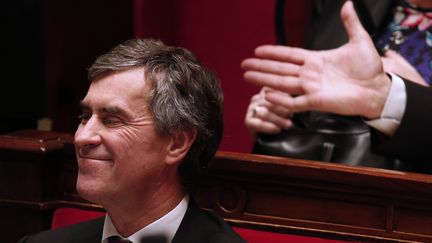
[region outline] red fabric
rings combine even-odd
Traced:
[[[54,213],[53,217],[52,222],[51,228],[54,229],[85,221],[91,220],[105,215],[105,212],[86,210],[79,209],[75,208],[58,208]]]
[[[143,0],[135,0],[134,19],[135,35],[140,37],[160,39],[169,44],[188,48],[208,67],[216,72],[221,81],[225,97],[224,116],[224,132],[220,150],[243,152],[251,152],[252,140],[247,131],[244,124],[244,118],[248,104],[253,94],[259,91],[258,87],[244,81],[242,76],[243,72],[240,66],[242,60],[253,55],[253,51],[258,45],[275,43],[274,26],[274,15],[275,1],[252,0],[244,1],[220,0],[216,1],[192,0],[175,0],[165,1]]]
[[[279,243],[291,243],[289,242],[296,243],[343,243],[347,241],[334,240],[319,238],[303,236],[287,234],[255,230],[237,227],[234,227],[234,230],[241,236],[249,243],[260,243],[264,242]]]

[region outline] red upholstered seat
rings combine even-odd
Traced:
[[[74,208],[57,208],[53,216],[51,228],[54,229],[85,221],[91,220],[105,215],[105,212],[90,210],[86,210]]]
[[[245,239],[248,243],[261,243],[265,242],[280,243],[287,243],[291,242],[296,243],[342,243],[346,241],[333,240],[311,237],[279,233],[264,231],[250,229],[238,227],[234,227],[234,230]],[[97,218],[105,215],[105,212],[88,210],[84,210],[75,208],[58,208],[55,212],[53,216],[52,225],[52,229],[63,227],[68,225],[85,221]]]
[[[234,230],[240,235],[249,243],[261,243],[265,242],[278,243],[343,243],[347,241],[333,240],[313,237],[303,236],[288,234],[279,233],[264,231],[250,229],[237,227],[234,227]]]

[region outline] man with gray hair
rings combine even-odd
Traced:
[[[150,40],[132,39],[116,47],[106,54],[99,57],[89,70],[90,87],[85,97],[81,102],[82,109],[81,122],[75,134],[75,144],[79,170],[77,182],[77,191],[83,198],[103,206],[108,213],[105,217],[52,231],[43,232],[33,236],[24,238],[21,242],[156,242],[245,242],[219,217],[200,209],[188,194],[200,170],[214,155],[220,142],[223,128],[222,106],[223,97],[219,81],[213,74],[199,64],[196,58],[186,49],[167,46],[160,41]]]

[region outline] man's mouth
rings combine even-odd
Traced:
[[[80,160],[81,159],[90,160],[108,161],[112,160],[111,159],[111,158],[104,157],[90,156],[83,156],[79,155]]]
[[[88,150],[80,148],[80,149],[77,150],[77,156],[79,159],[92,160],[107,161],[112,160],[112,157],[108,155],[105,153],[101,153],[101,151],[100,150],[98,154],[98,151],[94,150]]]

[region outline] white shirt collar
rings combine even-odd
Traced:
[[[186,195],[177,206],[168,213],[157,220],[136,232],[127,238],[129,240],[135,243],[139,243],[141,239],[145,237],[154,236],[165,236],[168,243],[171,242],[180,225],[181,222],[186,212],[189,202],[189,197],[190,196]],[[107,213],[105,219],[102,237],[102,243],[106,243],[108,237],[115,235],[120,235],[113,224],[108,214]]]

